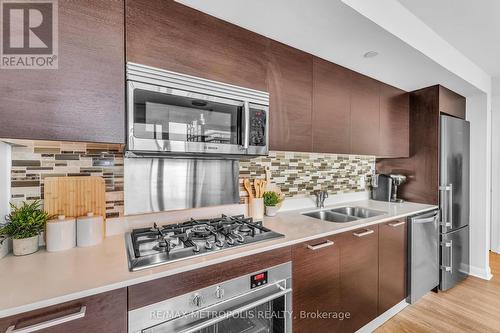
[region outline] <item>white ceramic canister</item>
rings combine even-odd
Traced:
[[[46,248],[48,252],[54,252],[66,250],[72,248],[76,246],[76,222],[74,218],[67,218],[63,215],[59,215],[57,219],[47,221],[46,228]]]
[[[90,211],[87,216],[79,217],[77,219],[77,247],[86,247],[96,245],[102,242],[104,236],[103,231],[103,220],[102,216],[95,216]]]

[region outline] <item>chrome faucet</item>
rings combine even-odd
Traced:
[[[318,191],[314,192],[314,193],[316,197],[316,207],[319,208],[324,208],[324,202],[327,197],[328,199],[328,192],[326,191]]]

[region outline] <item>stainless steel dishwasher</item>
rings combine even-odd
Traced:
[[[407,302],[411,304],[415,302],[428,292],[439,285],[439,275],[440,271],[439,262],[439,210],[432,211],[408,217],[408,281],[407,285],[408,291]]]

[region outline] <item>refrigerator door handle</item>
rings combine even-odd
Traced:
[[[439,189],[442,192],[441,197],[441,202],[442,220],[440,224],[444,229],[445,233],[449,227],[450,229],[452,225],[453,197],[453,188],[452,184],[444,186],[440,186]]]
[[[451,272],[449,273],[452,274],[453,262],[453,244],[451,239],[449,242],[442,243],[442,247],[443,246],[450,249],[449,256],[449,265],[442,265],[441,268],[447,272]]]

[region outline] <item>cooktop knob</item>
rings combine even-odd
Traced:
[[[217,299],[222,299],[224,296],[224,289],[223,289],[219,286],[218,286],[215,292],[215,295]]]
[[[199,294],[195,294],[192,299],[192,304],[196,307],[201,307],[203,302],[203,299],[201,295]]]

